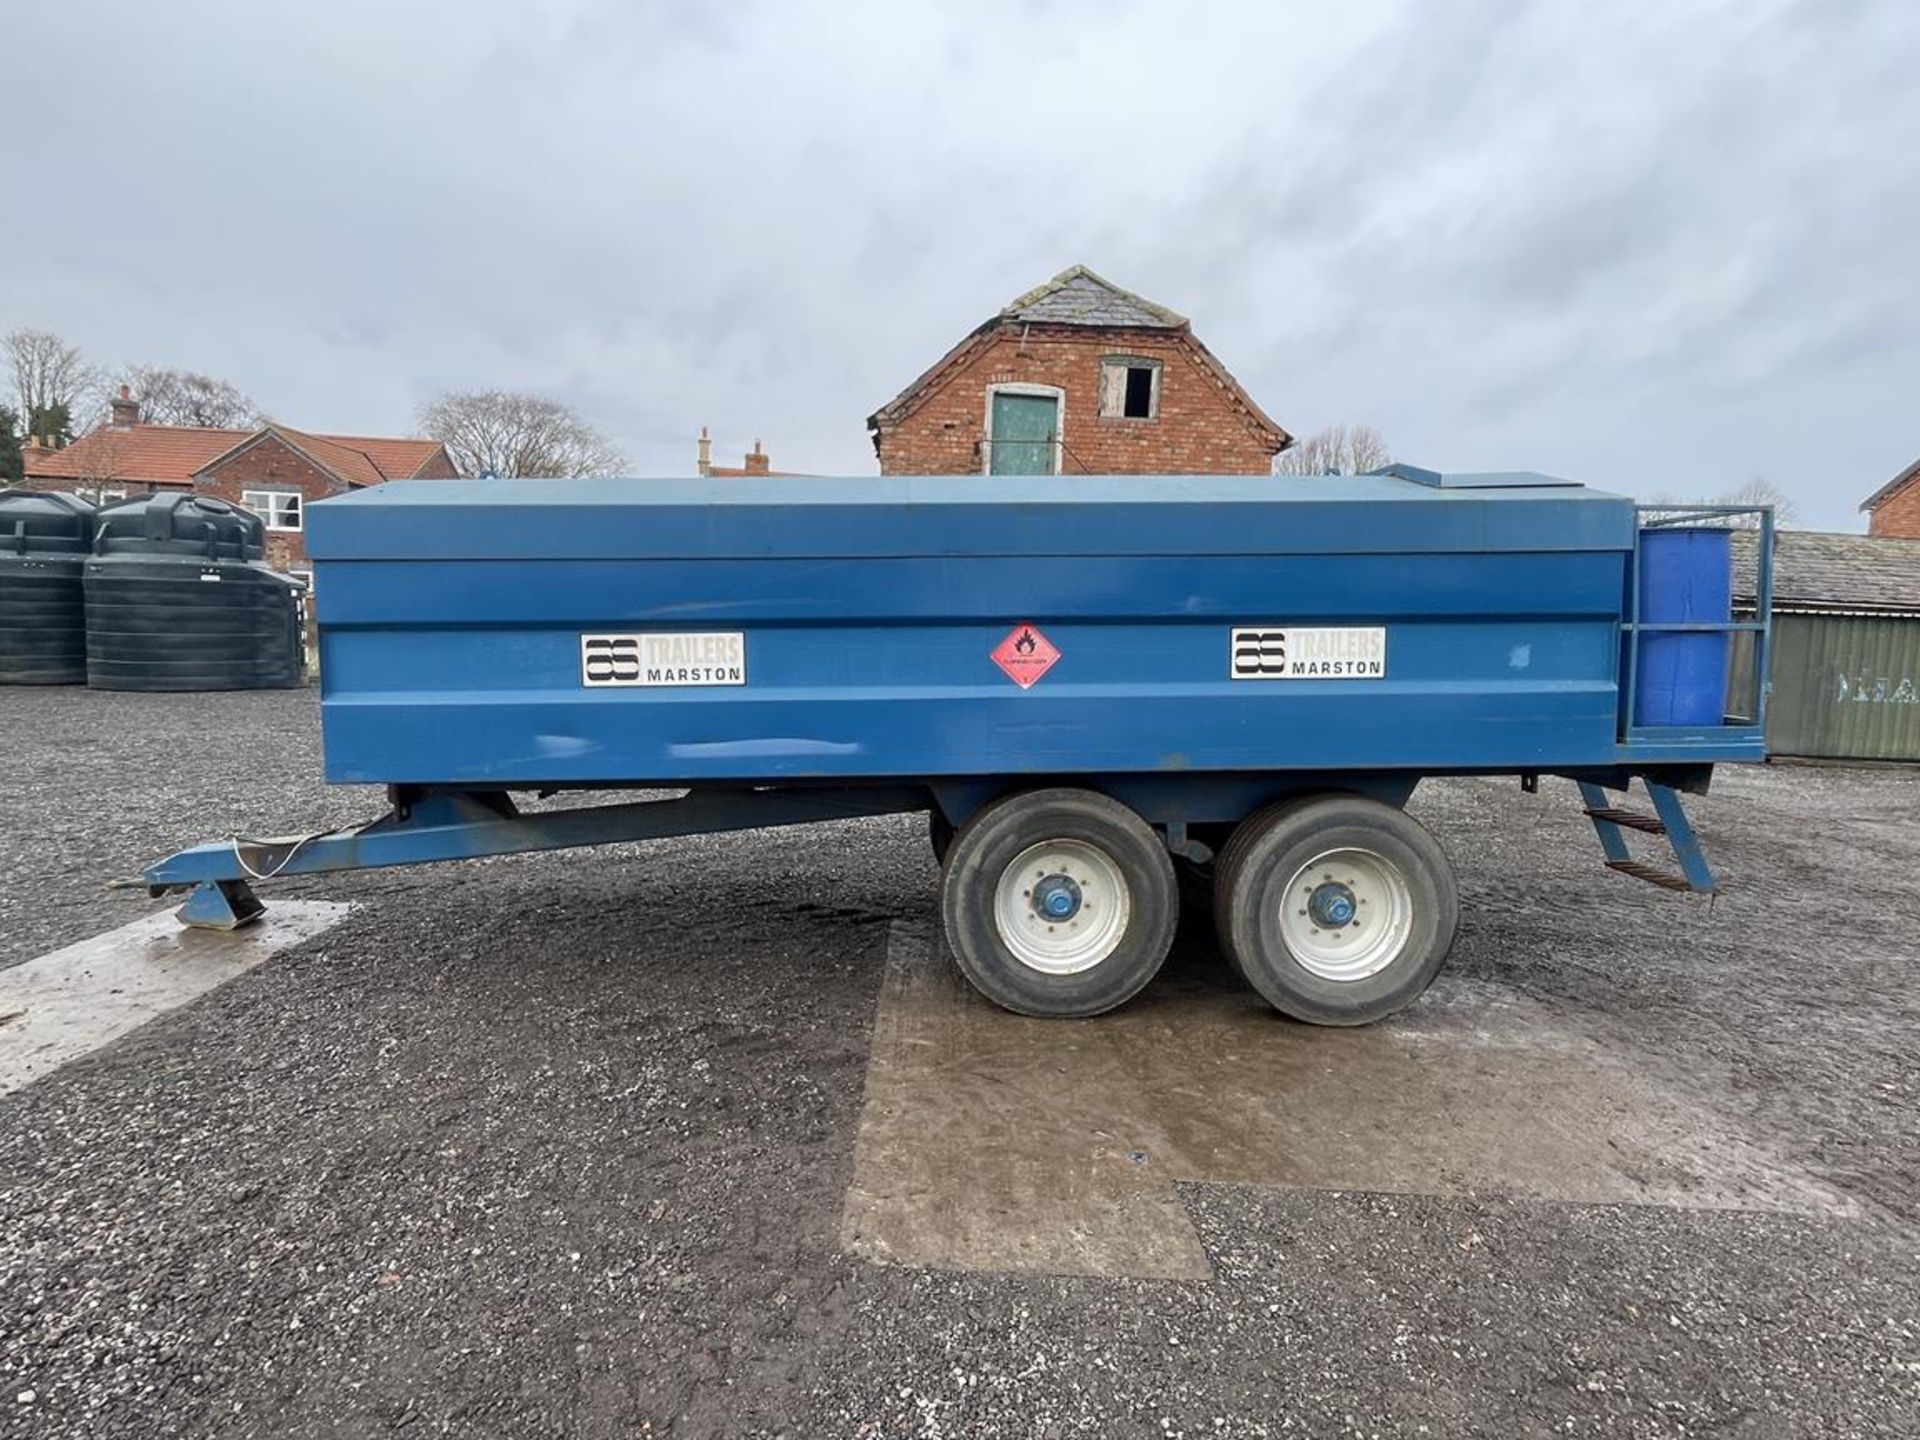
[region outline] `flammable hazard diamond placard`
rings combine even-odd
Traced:
[[[1022,689],[1030,688],[1060,659],[1060,653],[1038,628],[1024,622],[1015,626],[990,653],[990,658]]]

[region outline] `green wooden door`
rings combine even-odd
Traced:
[[[1058,401],[1055,397],[996,392],[992,399],[989,473],[1021,475],[1054,474],[1055,443],[1058,437]]]

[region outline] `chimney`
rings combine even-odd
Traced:
[[[711,444],[707,427],[703,425],[700,430],[697,446],[697,472],[701,477],[711,476]]]
[[[769,475],[769,457],[763,450],[761,440],[756,438],[753,451],[745,457],[745,472],[749,475]]]
[[[123,383],[119,389],[119,394],[110,403],[110,427],[114,429],[126,430],[134,427],[139,422],[139,405],[130,395],[129,387]]]

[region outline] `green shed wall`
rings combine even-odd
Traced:
[[[1847,615],[1776,614],[1767,730],[1770,751],[1781,755],[1821,758],[1920,761],[1920,618]]]

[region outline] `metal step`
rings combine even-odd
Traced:
[[[1604,822],[1654,835],[1665,835],[1669,832],[1666,824],[1657,817],[1640,812],[1611,807],[1586,808],[1583,813],[1591,819]]]
[[[1690,891],[1694,888],[1685,877],[1679,873],[1634,860],[1618,860],[1610,859],[1605,862],[1608,869],[1669,890],[1684,892]]]

